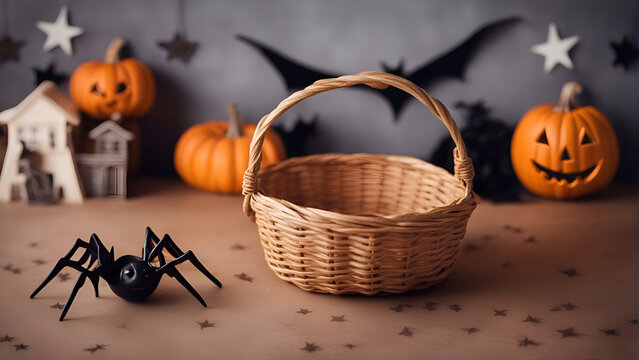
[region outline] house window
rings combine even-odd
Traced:
[[[50,148],[55,148],[55,131],[54,129],[50,129],[49,136],[50,134]]]
[[[114,141],[112,145],[112,149],[114,153],[119,153],[119,143],[118,141]]]
[[[37,148],[37,128],[35,127],[33,127],[29,130],[31,130],[31,133],[28,139],[27,140],[27,147],[31,150],[33,150]]]
[[[108,148],[107,147],[107,143],[104,141],[100,141],[99,146],[100,144],[100,153],[107,153]]]

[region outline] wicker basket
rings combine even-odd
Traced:
[[[309,291],[337,294],[359,293],[368,295],[398,293],[414,289],[423,289],[441,281],[450,271],[455,261],[468,219],[476,206],[472,191],[473,167],[456,124],[443,104],[406,79],[382,72],[364,72],[359,74],[321,80],[289,96],[259,122],[251,143],[249,166],[243,178],[244,213],[256,222],[268,264],[278,277]],[[455,177],[443,169],[412,157],[363,154],[323,154],[289,159],[260,170],[262,144],[267,130],[276,119],[296,103],[317,93],[362,84],[381,89],[392,86],[408,93],[422,102],[445,124],[457,146],[454,151]]]

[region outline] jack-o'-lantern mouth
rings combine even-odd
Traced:
[[[598,164],[596,164],[589,168],[581,172],[565,173],[554,171],[542,166],[533,160],[532,162],[539,171],[544,173],[548,175],[548,180],[555,179],[559,182],[559,181],[564,180],[568,183],[571,183],[578,179],[578,178],[585,179],[594,171]]]
[[[106,106],[112,108],[110,107],[114,107],[117,103],[118,101],[116,100],[114,100],[106,104]]]

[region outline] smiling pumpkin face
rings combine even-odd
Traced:
[[[124,117],[139,117],[146,113],[154,102],[155,94],[155,82],[151,70],[144,64],[136,59],[130,58],[119,60],[118,53],[123,44],[123,40],[116,39],[109,47],[104,62],[96,61],[89,61],[82,64],[75,70],[70,80],[70,91],[73,101],[81,110],[95,118],[103,119],[110,118],[113,114],[118,113]]]
[[[565,85],[558,105],[548,104],[535,107],[523,116],[513,135],[511,147],[511,156],[515,173],[526,188],[535,194],[549,198],[564,199],[576,198],[599,190],[608,184],[615,175],[619,160],[619,153],[616,135],[612,127],[604,115],[592,106],[576,107],[574,103],[574,96],[581,88],[575,83],[569,83]]]

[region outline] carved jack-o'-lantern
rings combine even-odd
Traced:
[[[526,188],[537,195],[551,198],[562,199],[576,198],[599,190],[608,184],[615,175],[619,160],[619,150],[616,136],[612,127],[604,115],[592,106],[576,107],[574,96],[582,89],[576,82],[569,82],[563,86],[558,105],[548,104],[538,106],[528,111],[523,117],[514,132],[511,147],[511,157],[516,175]]]
[[[117,117],[113,120],[119,120],[119,116],[136,118],[146,113],[153,104],[155,96],[155,82],[152,72],[145,64],[133,58],[119,59],[119,53],[125,42],[124,38],[118,37],[112,41],[108,48],[103,62],[97,61],[88,61],[81,64],[72,75],[69,88],[72,99],[81,110],[95,118],[102,119]]]

